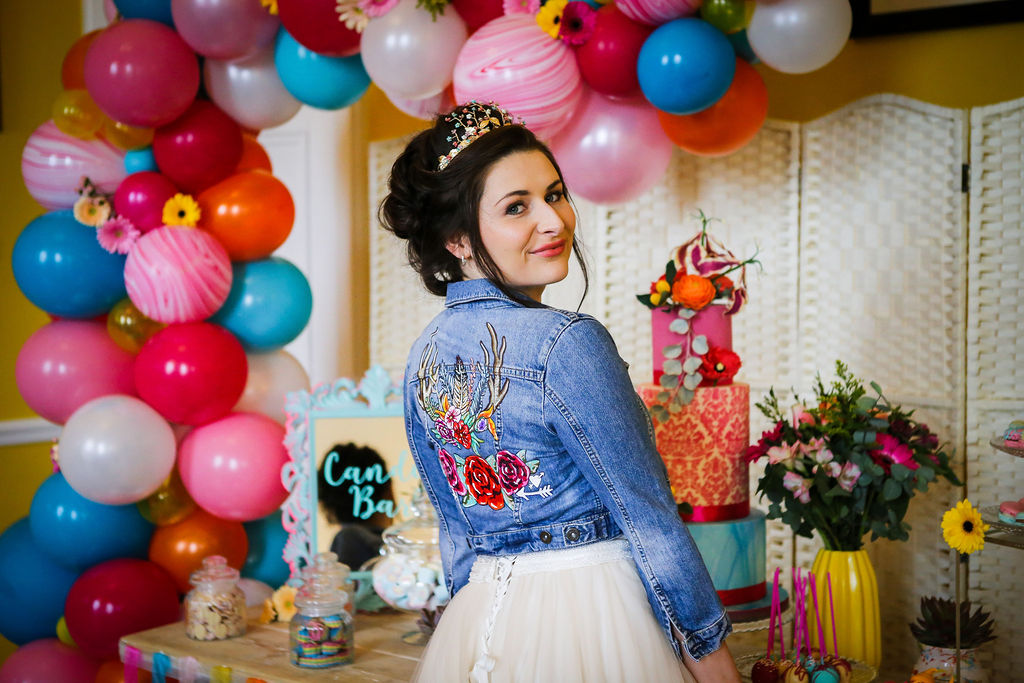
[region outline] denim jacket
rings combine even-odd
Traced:
[[[582,545],[625,535],[652,609],[679,657],[676,629],[688,654],[697,660],[718,648],[732,627],[692,538],[679,517],[662,460],[656,451],[650,419],[607,330],[591,316],[549,308],[528,308],[508,298],[488,280],[476,279],[448,285],[445,309],[430,323],[411,349],[404,384],[405,422],[410,447],[428,496],[438,512],[442,560],[446,583],[452,595],[465,585],[476,555],[508,555]]]

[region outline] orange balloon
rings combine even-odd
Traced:
[[[272,166],[271,161],[265,150],[257,140],[255,136],[248,134],[243,134],[243,150],[242,157],[235,171],[237,173],[248,170],[262,170],[272,173]]]
[[[119,659],[112,659],[104,662],[99,668],[95,679],[95,683],[124,683],[124,665]],[[139,667],[138,672],[138,679],[139,683],[151,683],[152,678],[150,672]]]
[[[80,89],[85,89],[84,70],[84,64],[85,56],[93,40],[101,33],[103,29],[97,29],[81,36],[71,47],[66,54],[61,67],[61,80],[65,90]]]
[[[200,227],[213,234],[226,249],[232,261],[247,261],[266,258],[286,240],[292,229],[295,213],[295,206],[289,191],[282,182],[269,173],[259,170],[250,170],[233,175],[201,192],[198,197],[201,212]]]
[[[737,58],[734,78],[728,91],[716,102],[702,111],[688,115],[674,115],[658,110],[659,120],[668,137],[680,148],[696,155],[713,157],[726,155],[736,151],[749,142],[761,128],[766,118],[768,109],[768,93],[762,78],[755,69],[742,59]]]
[[[215,555],[224,556],[230,566],[240,570],[248,554],[248,540],[243,524],[239,522],[220,519],[202,509],[198,509],[182,521],[157,528],[152,537],[149,549],[149,559],[166,570],[174,579],[180,592],[185,593],[191,588],[189,578],[192,572],[200,568],[204,557]]]

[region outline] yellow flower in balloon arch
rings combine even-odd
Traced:
[[[271,599],[278,621],[289,622],[295,614],[297,610],[295,605],[296,589],[292,586],[285,584],[276,590]]]
[[[201,216],[200,206],[190,195],[179,193],[166,201],[162,214],[162,220],[165,225],[176,226],[195,227]]]
[[[111,204],[105,196],[99,195],[83,195],[78,198],[73,206],[73,216],[79,223],[93,227],[98,227],[108,220],[111,214],[112,210]]]
[[[542,6],[536,16],[536,20],[539,26],[549,35],[555,39],[559,39],[560,24],[563,14],[568,4],[568,0],[547,0]]]
[[[278,15],[278,0],[260,0],[262,6],[267,9],[268,13],[272,15]]]
[[[945,542],[960,554],[970,554],[984,547],[984,535],[991,527],[983,521],[979,510],[973,507],[969,500],[965,499],[944,513],[941,525]]]

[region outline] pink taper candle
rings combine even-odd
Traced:
[[[825,642],[823,628],[816,591],[816,577],[813,573],[809,575],[812,600],[815,614],[818,632],[819,652],[819,657],[822,658],[827,654],[827,646]]]
[[[833,651],[834,655],[839,656],[837,641],[836,624],[836,617],[834,609],[832,590],[830,576],[830,571],[827,574],[827,584],[828,588],[830,612],[833,634],[833,645],[834,647]]]

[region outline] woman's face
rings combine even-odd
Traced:
[[[575,213],[564,193],[564,187],[553,165],[540,150],[512,153],[495,163],[486,177],[479,209],[479,226],[482,243],[504,276],[506,283],[538,301],[546,285],[560,281],[568,275],[568,263],[572,249],[575,224]],[[474,261],[469,261],[464,269],[468,276],[481,277]]]

